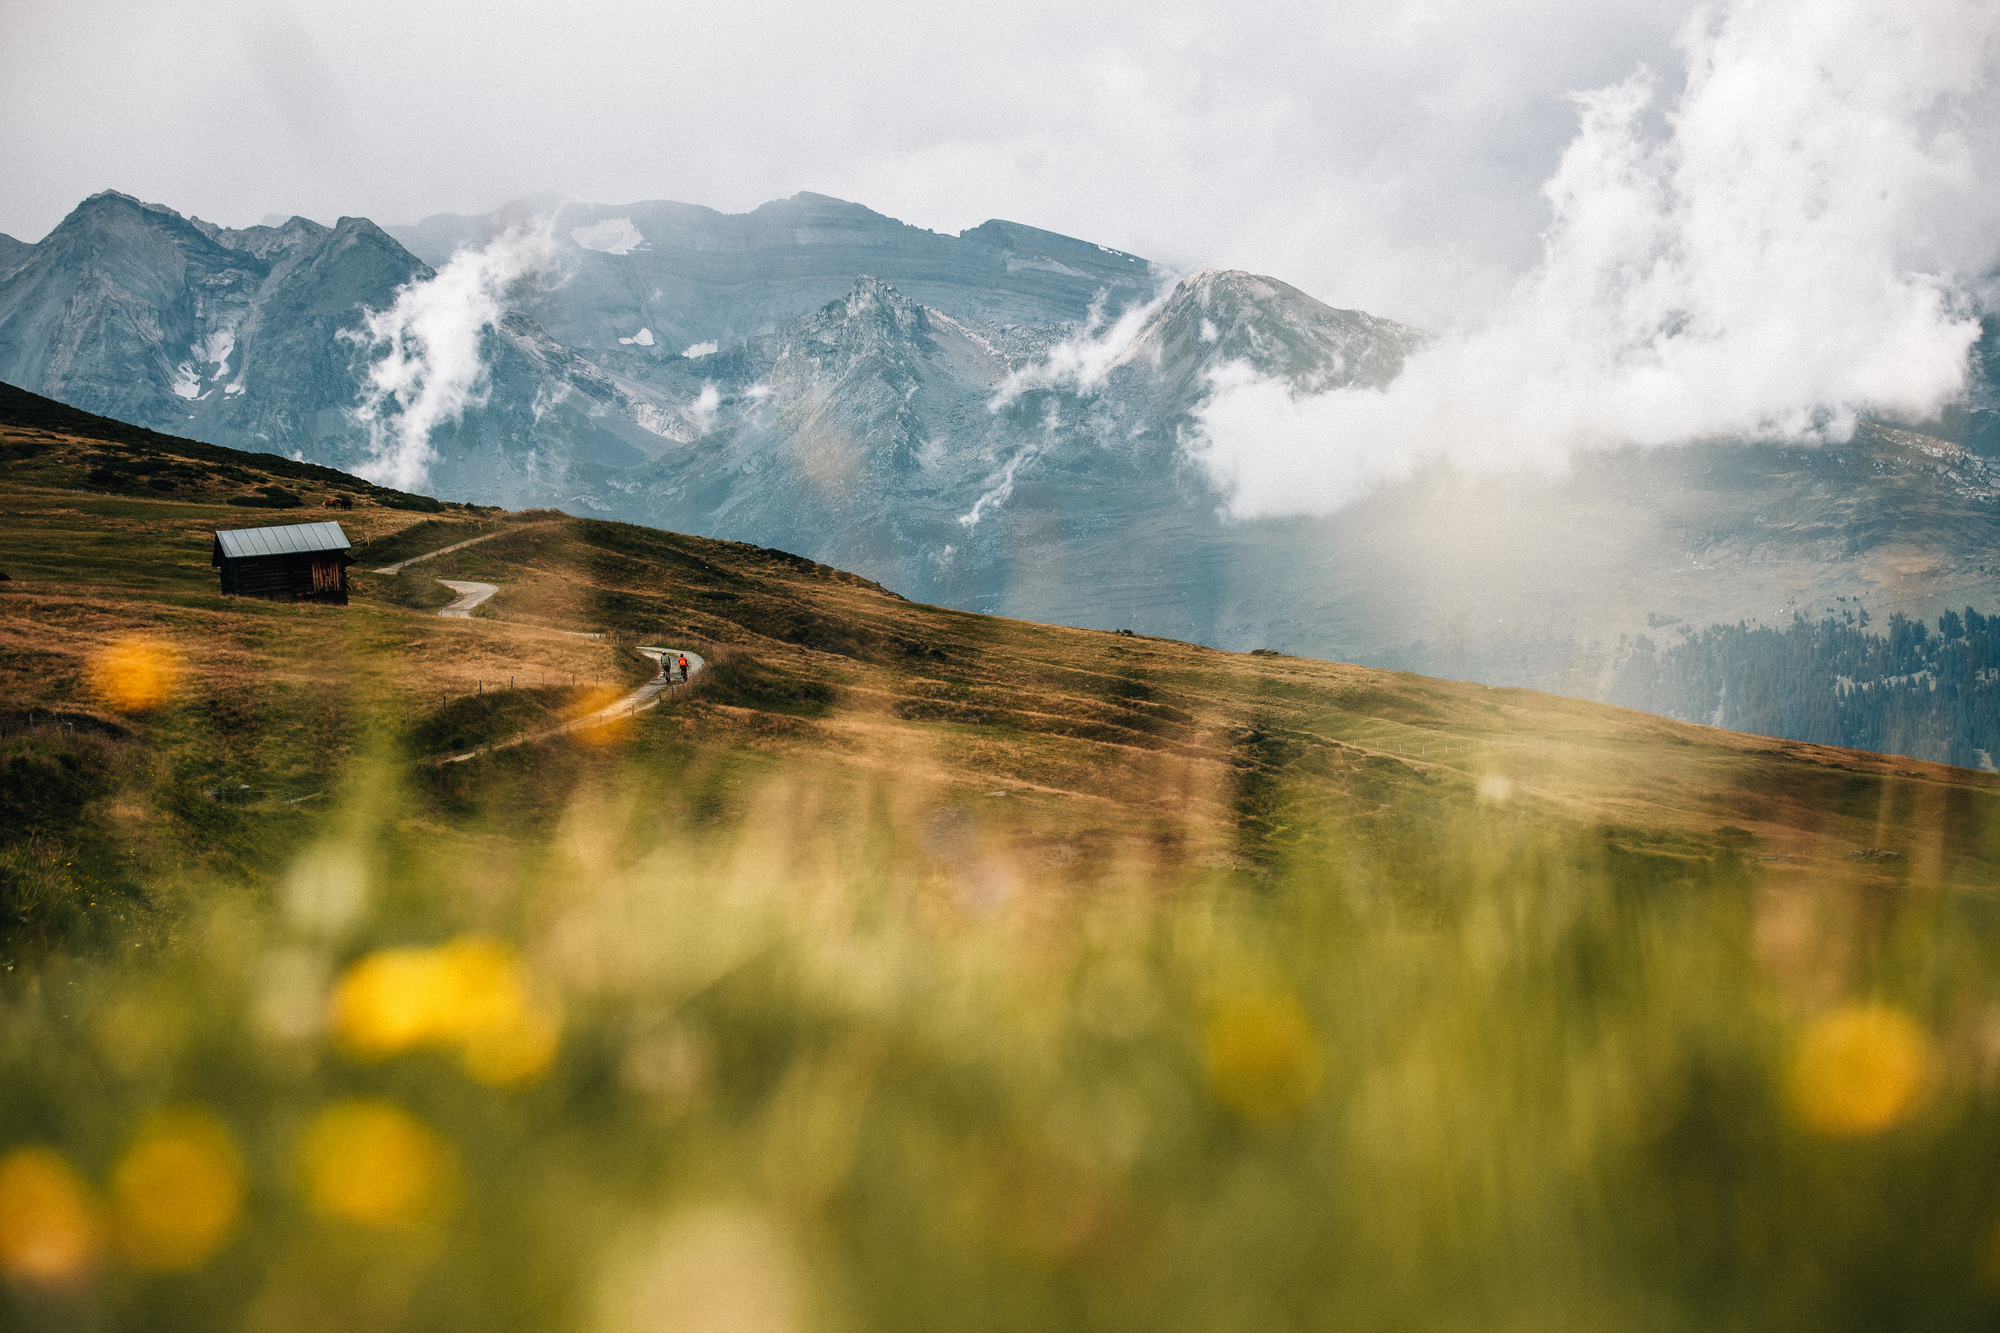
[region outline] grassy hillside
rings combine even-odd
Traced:
[[[551,514],[400,508],[335,473],[311,492],[354,496],[355,598],[345,609],[222,599],[207,560],[213,528],[327,515],[246,512],[234,468],[300,489],[306,477],[141,442],[193,471],[173,489],[92,489],[113,444],[71,427],[1,423],[0,742],[0,1272],[14,1327],[460,1328],[1967,1327],[2000,1315],[2000,1168],[1992,1154],[2000,930],[1993,908],[1995,776],[1734,734],[1535,693],[950,612],[781,552]],[[441,767],[435,759],[587,711],[652,671],[634,644],[686,646],[712,663],[698,688],[632,720]],[[439,577],[501,587],[470,621],[442,621],[423,606]],[[389,576],[367,571],[476,535],[487,540]]]
[[[0,382],[0,420],[7,428],[7,465],[11,477],[145,498],[210,499],[250,509],[294,509],[345,496],[351,503],[425,512],[467,508],[387,488],[327,467],[267,453],[249,453],[167,435],[80,410]]]

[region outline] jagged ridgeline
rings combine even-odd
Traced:
[[[2000,620],[1970,608],[1940,615],[1935,628],[1893,613],[1883,633],[1870,633],[1867,613],[1811,621],[1799,613],[1788,626],[1719,625],[1661,644],[1642,634],[1620,649],[1606,694],[1609,701],[1734,730],[1909,756],[1991,771],[2000,748]]]
[[[1946,607],[2000,601],[1994,378],[2000,324],[1989,316],[1968,401],[1910,430],[1873,423],[1822,449],[1754,439],[1584,456],[1562,477],[1412,478],[1327,517],[1236,521],[1196,449],[1217,376],[1270,376],[1296,393],[1382,388],[1425,339],[1418,331],[1248,272],[1167,274],[1137,255],[997,219],[949,237],[910,227],[856,204],[806,194],[736,215],[670,202],[602,206],[548,199],[386,230],[359,218],[230,229],[111,192],[88,199],[39,243],[0,248],[0,380],[161,431],[354,472],[453,500],[586,514],[793,551],[929,602],[1047,622],[1142,631],[1239,651],[1254,647],[1598,697],[1617,643],[1663,609],[1697,627],[1864,594],[1872,608],[1933,623]],[[370,374],[390,352],[370,321],[411,334],[439,268],[464,248],[499,244],[523,226],[541,238],[531,274],[488,293],[498,316],[462,333],[478,351],[412,416],[381,395]]]
[[[40,242],[0,254],[0,378],[80,408],[196,439],[349,469],[379,461],[384,439],[355,414],[370,392],[369,370],[388,350],[368,335],[370,315],[384,316],[464,246],[480,247],[525,223],[547,242],[519,281],[484,295],[508,307],[495,321],[458,330],[477,347],[478,372],[459,384],[433,367],[424,388],[445,403],[414,442],[433,451],[427,481],[451,496],[513,505],[595,499],[599,510],[630,492],[619,473],[652,462],[713,426],[716,391],[733,400],[741,388],[704,355],[768,335],[845,293],[866,273],[969,318],[1040,327],[1084,320],[1096,301],[1115,309],[1149,297],[1156,277],[1144,259],[998,219],[951,238],[908,226],[860,206],[807,193],[739,216],[670,203],[632,205],[620,213],[544,200],[489,218],[438,218],[402,232],[425,259],[365,218],[341,218],[331,227],[297,216],[280,225],[229,229],[109,190],[87,199]]]
[[[2000,1322],[2000,1101],[1995,1095],[2000,775],[1734,733],[1582,701],[1287,656],[1004,619],[924,604],[798,553],[556,513],[394,508],[353,479],[262,471],[283,461],[144,436],[135,455],[76,417],[0,428],[0,1319],[7,1330],[170,1329],[937,1331],[1525,1328],[1963,1329]],[[354,506],[338,515],[358,558],[346,607],[222,597],[208,559],[213,530],[286,517],[233,505],[234,469]],[[98,458],[179,458],[211,484],[97,486]],[[709,668],[644,712],[603,712],[659,679],[645,648],[695,653]],[[435,615],[439,580],[495,590],[464,620]],[[1931,634],[1881,667],[1941,659]]]

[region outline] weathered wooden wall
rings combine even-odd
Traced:
[[[346,605],[348,597],[345,561],[339,554],[317,553],[223,559],[221,570],[221,591],[226,594],[288,600],[315,601]]]

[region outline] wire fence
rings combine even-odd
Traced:
[[[101,737],[117,740],[130,737],[126,729],[90,716],[35,710],[0,717],[0,739],[20,738],[48,741]]]

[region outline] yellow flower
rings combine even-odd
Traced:
[[[405,1228],[432,1218],[448,1206],[457,1170],[451,1149],[423,1123],[395,1104],[382,1100],[356,1099],[330,1105],[317,1115],[300,1138],[296,1161],[307,1202],[321,1214],[377,1228]]]
[[[468,1072],[493,1084],[519,1083],[543,1071],[556,1048],[557,1024],[552,1016],[532,1004],[514,952],[502,942],[478,937],[464,937],[436,947],[381,950],[356,961],[339,980],[331,1001],[333,1031],[348,1053],[358,1059],[381,1059],[410,1050],[461,1047]]]
[[[42,1283],[60,1283],[79,1277],[95,1259],[99,1237],[98,1219],[86,1188],[62,1155],[45,1148],[20,1148],[0,1159],[0,1272],[9,1277]]]
[[[110,1195],[117,1240],[123,1255],[137,1267],[164,1270],[192,1268],[206,1262],[228,1239],[241,1212],[244,1168],[227,1131],[212,1115],[195,1109],[158,1114],[145,1123],[112,1174]]]
[[[93,691],[117,710],[130,713],[150,710],[166,700],[177,683],[180,672],[178,655],[170,645],[144,640],[125,640],[92,653],[87,673]]]
[[[1846,1005],[1816,1021],[1805,1033],[1793,1062],[1789,1087],[1791,1105],[1807,1127],[1828,1137],[1856,1137],[1879,1133],[1909,1118],[1920,1106],[1933,1063],[1932,1045],[1925,1031],[1903,1011],[1883,1005]]]
[[[373,952],[354,963],[338,981],[331,1000],[331,1020],[334,1033],[350,1055],[364,1059],[378,1059],[439,1040],[440,1016],[447,1011],[451,999],[441,991],[447,979],[434,964],[434,952],[426,949],[392,949]]]
[[[1284,1119],[1303,1109],[1316,1094],[1325,1069],[1318,1041],[1299,1002],[1289,995],[1243,997],[1224,1004],[1213,1015],[1206,1031],[1206,1066],[1216,1100],[1246,1120],[1266,1123]]]
[[[494,1086],[509,1086],[528,1082],[543,1072],[553,1057],[558,1043],[559,1026],[554,1018],[538,1009],[525,1009],[506,1024],[469,1034],[464,1046],[462,1061],[467,1073],[479,1081]]]

